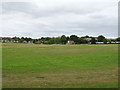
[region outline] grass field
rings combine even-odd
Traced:
[[[3,58],[3,88],[117,88],[118,86],[118,45],[41,45],[25,44],[21,44],[3,43],[2,47],[3,51],[2,50]]]

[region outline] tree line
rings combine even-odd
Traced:
[[[104,37],[106,36],[100,35],[97,37],[87,36],[79,37],[76,35],[67,36],[63,35],[59,37],[42,37],[38,39],[34,39],[26,37],[23,37],[19,38],[21,37],[16,37],[16,36],[12,38],[13,40],[18,41],[21,43],[25,41],[27,42],[32,41],[32,42],[37,44],[37,43],[41,44],[39,43],[44,44],[65,44],[69,41],[74,41],[75,44],[90,44],[88,43],[92,44],[96,44],[98,42],[103,42],[105,44],[115,42],[120,42],[120,37],[119,37],[115,39],[108,39]]]

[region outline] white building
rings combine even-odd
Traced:
[[[65,44],[72,45],[70,44],[75,44],[75,42],[71,40],[67,40],[69,41]]]

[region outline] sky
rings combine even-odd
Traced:
[[[72,35],[83,36],[89,35],[90,36],[96,36],[103,35],[108,38],[114,38],[118,37],[118,0],[30,0],[28,1],[24,0],[17,2],[14,0],[13,1],[5,0],[4,2],[0,2],[0,7],[2,12],[0,12],[0,23],[1,21],[0,29],[2,32],[1,36],[6,37],[12,37],[16,36],[21,37],[30,37],[34,38],[47,37],[54,37],[64,35],[68,36]]]

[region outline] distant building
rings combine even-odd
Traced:
[[[27,43],[27,41],[23,41],[23,43]]]
[[[111,44],[120,44],[120,42],[116,41],[117,42],[113,41],[112,40]]]
[[[9,42],[10,43],[11,42],[15,42],[12,38],[8,37],[0,37],[0,42],[6,43]]]
[[[96,42],[96,44],[104,44],[104,42]]]
[[[29,44],[33,44],[33,41],[28,41]]]
[[[41,41],[37,40],[36,42],[35,40],[35,44],[41,44]]]
[[[91,38],[84,38],[84,40],[91,41],[93,39]]]
[[[69,41],[65,44],[70,45],[75,44],[75,42],[71,40],[67,40]]]

